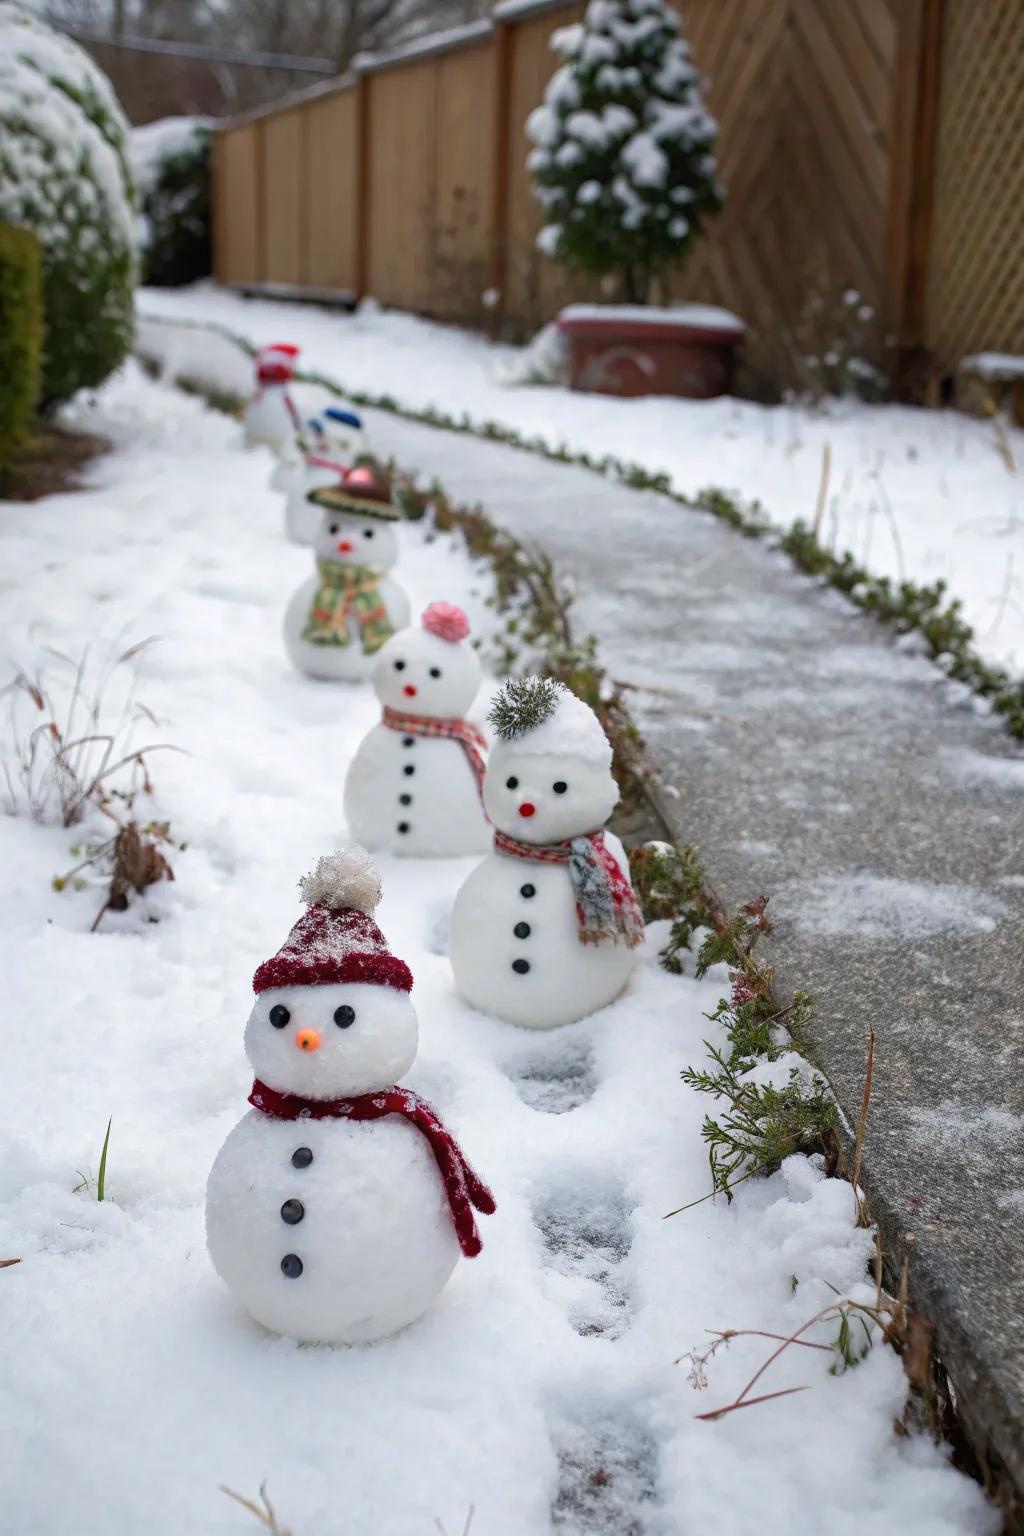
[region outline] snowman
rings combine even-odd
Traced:
[[[392,955],[372,916],[381,896],[378,875],[364,850],[355,848],[323,858],[300,886],[307,909],[278,953],[259,967],[254,978],[256,1000],[245,1030],[245,1050],[257,1077],[248,1101],[253,1107],[229,1134],[211,1169],[206,1196],[206,1237],[214,1266],[235,1298],[263,1326],[300,1342],[356,1344],[382,1339],[418,1319],[438,1298],[462,1254],[471,1258],[482,1248],[473,1212],[493,1213],[495,1202],[429,1104],[395,1083],[416,1057],[418,1025],[409,994],[413,980],[406,964]]]
[[[405,593],[385,573],[397,562],[398,548],[394,526],[399,517],[391,502],[389,485],[367,467],[359,466],[335,475],[334,484],[311,491],[307,499],[321,511],[314,543],[317,573],[297,590],[287,608],[284,625],[285,646],[296,668],[310,676],[328,680],[359,681],[371,675],[377,653],[396,631],[408,625],[411,610]]]
[[[322,419],[316,416],[305,421],[294,433],[290,442],[274,465],[269,482],[271,489],[286,494],[303,478],[302,473],[307,455],[312,454],[327,458],[329,447]]]
[[[314,545],[322,520],[321,507],[309,500],[310,492],[338,483],[346,471],[348,462],[332,457],[332,448],[329,440],[325,433],[318,439],[308,436],[303,440],[305,450],[299,464],[288,477],[285,505],[285,529],[287,537],[293,542],[305,545]]]
[[[369,453],[369,445],[361,417],[350,408],[334,405],[324,408],[322,415],[328,444],[327,455],[349,466],[353,465]]]
[[[289,344],[273,344],[263,348],[256,356],[256,390],[246,406],[243,421],[246,442],[250,445],[266,444],[279,454],[286,454],[299,426],[299,417],[289,391],[299,347]]]
[[[371,680],[383,706],[382,720],[364,738],[349,769],[345,787],[345,815],[352,834],[369,847],[416,856],[453,856],[484,852],[491,839],[482,803],[485,739],[464,717],[478,692],[482,669],[476,652],[466,643],[470,625],[461,607],[435,601],[422,614],[422,627],[410,627],[393,636],[378,652]]]
[[[628,981],[644,930],[621,842],[602,827],[620,797],[611,771],[612,749],[593,711],[562,685],[544,677],[507,680],[488,715],[498,738],[491,752],[484,781],[484,806],[494,827],[494,848],[459,889],[453,912],[450,953],[456,987],[470,1004],[519,1025],[544,1029],[569,1023],[612,1002]]]

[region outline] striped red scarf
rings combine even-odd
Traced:
[[[429,1143],[442,1178],[459,1244],[465,1257],[473,1257],[480,1252],[482,1245],[472,1209],[491,1215],[497,1209],[491,1192],[475,1173],[456,1142],[431,1105],[410,1090],[394,1086],[368,1094],[332,1100],[313,1100],[275,1090],[256,1079],[248,1101],[257,1109],[272,1118],[291,1121],[298,1120],[336,1118],[358,1121],[372,1121],[394,1113],[405,1117],[424,1135]]]
[[[486,740],[480,731],[469,722],[458,718],[446,719],[426,717],[410,714],[384,706],[382,719],[383,724],[394,731],[426,737],[455,740],[461,745],[471,768],[481,799],[485,765],[483,753],[486,749]]]
[[[600,830],[552,845],[535,845],[523,842],[496,830],[493,843],[500,853],[532,862],[567,865],[575,896],[579,939],[582,944],[600,944],[609,940],[623,942],[631,949],[643,941],[644,927],[641,911],[629,880],[605,845],[604,832]]]

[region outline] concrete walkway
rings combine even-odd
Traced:
[[[377,450],[440,480],[457,499],[481,503],[499,523],[541,544],[578,586],[577,627],[600,635],[602,659],[615,677],[640,686],[630,702],[653,755],[663,813],[677,841],[698,843],[711,878],[728,907],[767,893],[776,927],[769,949],[783,992],[802,985],[818,1000],[815,1048],[850,1122],[855,1121],[862,1097],[868,1027],[878,1031],[873,1095],[863,1174],[892,1268],[909,1258],[913,1304],[936,1324],[939,1349],[977,1452],[1024,1490],[1024,1362],[1020,1281],[1024,1239],[1024,755],[1004,730],[932,665],[831,592],[796,574],[787,560],[711,518],[526,454],[366,413]],[[699,1057],[696,1041],[680,1041],[680,1065]]]

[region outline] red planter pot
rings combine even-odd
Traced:
[[[695,399],[711,398],[726,393],[730,387],[736,352],[746,332],[742,321],[725,311],[698,305],[666,309],[649,309],[639,306],[573,305],[562,311],[557,320],[557,327],[568,343],[570,384],[573,389],[619,396],[672,395]]]

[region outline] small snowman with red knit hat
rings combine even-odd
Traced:
[[[382,1339],[417,1320],[439,1297],[461,1256],[474,1257],[482,1247],[473,1211],[493,1213],[494,1200],[430,1105],[397,1083],[416,1057],[418,1025],[409,994],[414,980],[404,962],[392,955],[372,915],[381,897],[378,875],[365,850],[352,848],[321,859],[299,886],[307,907],[280,951],[258,968],[254,978],[256,1000],[245,1031],[245,1050],[256,1075],[248,1113],[230,1133],[211,1169],[206,1196],[207,1241],[213,1264],[236,1300],[265,1328],[301,1342],[360,1344]]]
[[[286,649],[297,669],[312,677],[336,681],[362,681],[371,675],[377,654],[394,633],[409,624],[410,610],[407,595],[388,574],[399,556],[395,525],[400,517],[392,502],[389,482],[366,465],[339,469],[332,484],[309,491],[307,500],[320,515],[313,546],[317,573],[300,586],[288,605],[283,626]]]
[[[468,1002],[485,1012],[527,1027],[547,1028],[570,1023],[612,1002],[629,980],[645,930],[622,845],[604,826],[620,795],[612,773],[612,749],[594,712],[560,683],[539,676],[507,680],[496,697],[488,718],[496,734],[484,781],[484,804],[494,829],[494,848],[459,889],[453,910],[450,953],[456,987]]]
[[[246,442],[250,445],[265,444],[280,455],[287,454],[301,425],[299,415],[290,392],[290,387],[299,351],[297,346],[286,343],[276,343],[263,347],[257,355],[255,390],[245,409],[243,420]]]
[[[416,856],[456,856],[483,852],[490,844],[490,830],[481,800],[487,742],[478,728],[465,719],[479,689],[482,665],[468,641],[470,626],[464,610],[447,602],[433,602],[424,611],[421,622],[394,635],[379,651],[371,679],[383,707],[382,719],[361,742],[346,778],[344,803],[349,832],[369,848]]]

